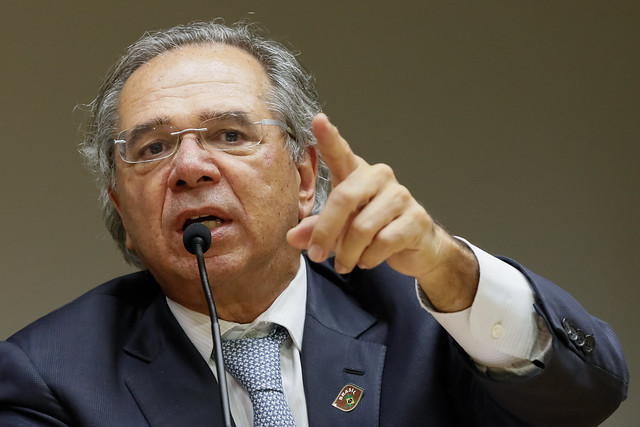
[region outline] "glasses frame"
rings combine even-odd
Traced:
[[[126,139],[112,139],[114,147],[122,161],[129,164],[151,163],[166,159],[176,154],[179,149],[182,140],[179,136],[185,133],[196,132],[203,132],[209,129],[205,127],[206,128],[187,128],[177,131],[171,132],[170,135],[178,138],[175,146],[175,150],[168,154],[162,157],[148,160],[132,161],[124,158],[123,149],[119,148],[119,146],[125,147]],[[287,132],[290,137],[295,139],[293,132],[287,124],[277,119],[264,119],[251,123],[254,125],[278,126]],[[218,148],[211,148],[211,150],[218,151],[229,151],[232,149]],[[262,139],[254,144],[245,148],[254,147],[262,143]]]

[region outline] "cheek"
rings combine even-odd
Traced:
[[[276,157],[275,153],[271,152],[267,152],[265,156],[263,158],[263,163],[265,166],[267,171],[268,170],[272,170],[272,169],[277,162],[278,164],[278,160],[282,161]]]
[[[297,182],[298,184],[297,171],[295,165],[288,155],[283,158],[272,153],[265,158],[265,167],[267,172],[267,182],[279,203],[289,201],[293,204],[297,191]]]
[[[128,233],[139,231],[156,226],[160,222],[163,196],[161,189],[150,180],[143,180],[136,177],[124,177],[123,182],[119,180],[118,184],[120,191],[120,201],[122,212],[122,218]]]
[[[252,179],[243,179],[245,190],[253,195],[243,201],[246,209],[251,213],[269,213],[270,221],[277,219],[288,222],[287,218],[293,211],[297,219],[297,171],[288,154],[283,156],[276,152],[269,152],[262,156],[259,163],[253,164],[251,172]]]

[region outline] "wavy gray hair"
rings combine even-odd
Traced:
[[[106,226],[128,262],[139,267],[144,267],[136,254],[125,247],[125,231],[120,217],[109,199],[109,188],[115,188],[115,162],[113,146],[110,142],[117,134],[118,118],[117,104],[122,88],[129,77],[141,66],[157,56],[185,45],[215,43],[235,46],[249,53],[263,65],[272,86],[267,106],[278,119],[286,123],[294,133],[286,136],[286,144],[294,161],[301,160],[307,148],[316,143],[311,128],[312,119],[321,109],[318,99],[313,77],[303,69],[292,53],[280,43],[264,38],[258,26],[242,22],[227,26],[220,19],[210,22],[198,22],[147,33],[129,47],[125,53],[112,67],[100,88],[97,96],[89,105],[89,116],[84,140],[79,147],[89,169],[95,174],[99,191],[99,200]],[[313,213],[319,213],[330,191],[329,171],[320,158],[316,195]]]

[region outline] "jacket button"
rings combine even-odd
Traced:
[[[587,354],[592,352],[595,346],[595,338],[591,335],[586,335],[584,344],[582,347],[583,352]]]
[[[562,322],[563,328],[565,331],[570,340],[575,342],[578,338],[577,329],[568,319],[564,318],[563,317]]]

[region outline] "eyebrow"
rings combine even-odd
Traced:
[[[224,111],[206,110],[198,114],[199,119],[202,121],[213,119],[231,119],[238,122],[242,124],[250,124],[254,121],[249,118],[249,114],[247,112],[238,110],[234,111]]]
[[[215,119],[221,120],[224,119],[230,119],[244,125],[253,123],[247,112],[239,110],[231,111],[205,110],[197,114],[198,119],[202,122],[206,120]],[[172,126],[172,120],[167,116],[160,116],[151,119],[132,128],[126,132],[129,139],[134,139],[139,134],[143,133],[156,126]]]
[[[137,125],[133,128],[127,131],[126,132],[129,140],[133,140],[139,134],[143,133],[148,130],[154,127],[159,126],[166,126],[171,124],[171,120],[168,117],[164,116],[162,117],[157,117],[149,120],[141,124]]]

